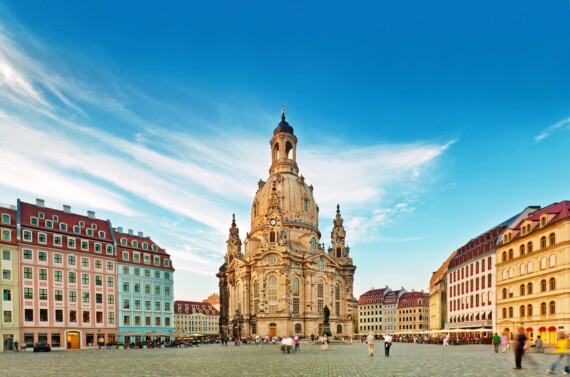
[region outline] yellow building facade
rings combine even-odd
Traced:
[[[351,336],[353,332],[353,282],[355,269],[346,244],[346,234],[338,205],[331,235],[331,247],[327,250],[321,242],[321,233],[319,229],[319,208],[313,195],[313,186],[306,183],[304,177],[300,174],[296,159],[297,139],[283,112],[281,121],[276,128],[270,141],[271,164],[267,181],[259,180],[251,211],[251,227],[242,244],[235,217],[230,228],[225,259],[218,273],[220,293],[220,332],[222,336],[242,337],[247,336],[284,336],[293,334],[303,337],[317,336],[328,331],[335,336]]]
[[[430,280],[429,303],[429,312],[430,316],[429,321],[429,330],[440,330],[444,328],[447,316],[447,274],[449,263],[456,254],[455,250],[440,267],[438,270],[434,272]]]
[[[497,247],[497,288],[496,292],[497,302],[497,328],[500,333],[505,332],[511,337],[517,327],[524,327],[529,338],[533,342],[539,334],[545,344],[555,344],[558,333],[570,331],[570,201],[563,201],[538,210],[505,231]]]

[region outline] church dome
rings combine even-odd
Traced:
[[[283,225],[307,227],[318,231],[318,207],[313,196],[313,189],[306,184],[304,177],[296,175],[292,173],[278,173],[269,177],[267,182],[260,181],[259,188],[254,198],[251,215],[251,226],[252,234],[257,228],[267,225],[273,212],[272,198],[276,198],[281,213],[283,218],[278,220],[283,221]]]

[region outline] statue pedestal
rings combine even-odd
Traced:
[[[332,336],[332,334],[330,330],[330,323],[324,323],[323,326],[323,333],[327,335],[328,336]]]

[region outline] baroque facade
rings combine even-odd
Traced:
[[[303,337],[317,336],[328,330],[335,336],[348,336],[353,334],[352,311],[354,266],[349,255],[349,247],[345,244],[346,234],[338,205],[331,235],[332,246],[327,251],[321,241],[318,219],[319,208],[313,196],[313,186],[308,185],[300,174],[296,159],[297,139],[283,112],[281,121],[278,125],[270,142],[272,160],[267,181],[260,180],[251,211],[251,229],[242,243],[234,216],[230,227],[225,260],[218,273],[220,296],[220,335],[225,336],[282,336],[294,334]]]

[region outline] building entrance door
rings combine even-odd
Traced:
[[[67,349],[80,349],[80,336],[79,332],[68,332],[66,337],[67,339]]]
[[[275,323],[271,323],[269,326],[269,334],[270,338],[271,338],[277,335],[277,327]]]
[[[3,337],[2,342],[3,340],[3,350],[4,352],[9,351],[13,351],[14,341],[14,335],[12,334],[4,334]]]

